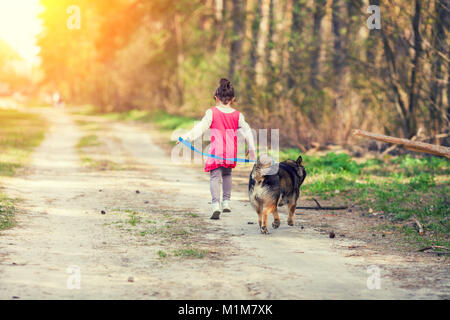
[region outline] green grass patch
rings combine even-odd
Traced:
[[[419,236],[415,228],[407,227],[396,230],[403,233],[408,241],[420,245],[438,245],[449,246],[450,227],[449,214],[450,202],[448,196],[450,192],[450,161],[444,158],[428,156],[419,156],[415,157],[408,155],[388,158],[384,160],[372,159],[357,162],[345,153],[329,153],[323,156],[301,156],[308,175],[302,188],[302,193],[323,199],[339,197],[340,201],[351,202],[359,206],[363,212],[371,211],[383,214],[392,223],[406,221],[416,218],[423,224],[425,231],[425,236]],[[287,149],[280,152],[280,160],[296,159],[301,152],[296,149]]]
[[[113,161],[105,159],[99,160],[95,160],[84,154],[79,155],[83,166],[95,170],[122,170],[123,168],[121,165]]]
[[[15,208],[12,200],[1,194],[0,195],[0,230],[3,230],[11,227],[14,226],[15,222],[14,216],[15,212]]]
[[[85,136],[81,137],[76,146],[80,157],[81,162],[83,166],[95,170],[121,170],[123,169],[121,165],[115,162],[108,159],[94,159],[86,153],[84,149],[87,148],[102,146],[102,142],[100,142],[97,135],[93,134],[90,134]]]
[[[97,123],[89,121],[81,120],[76,120],[77,125],[83,130],[88,131],[96,131],[100,129],[100,125]]]
[[[157,253],[160,258],[165,258],[167,257],[167,253],[162,250],[158,250]]]
[[[195,218],[199,217],[199,215],[194,213],[187,213],[187,215],[193,218]]]
[[[101,145],[101,143],[98,139],[98,136],[94,134],[89,134],[91,135],[88,135],[81,137],[76,147],[79,148],[83,148],[97,146]]]
[[[146,123],[154,123],[160,130],[169,131],[182,128],[183,129],[187,129],[191,128],[196,120],[194,118],[177,115],[173,115],[161,110],[154,111],[150,111],[134,109],[124,112],[114,112],[99,114],[93,106],[86,106],[80,111],[74,112],[74,114],[85,115],[100,115],[107,119],[115,121],[134,121]]]
[[[157,237],[173,240],[186,240],[192,233],[190,228],[195,226],[186,224],[186,220],[174,218],[173,216],[164,214],[156,219],[149,220],[146,214],[137,211],[127,210],[113,209],[112,213],[119,213],[123,212],[128,213],[127,220],[117,221],[114,224],[121,228],[125,226],[125,225],[134,227],[134,229],[128,229],[136,234],[144,237],[147,236],[159,236]]]
[[[23,167],[26,163],[32,150],[42,142],[46,128],[46,123],[38,114],[25,113],[14,110],[0,109],[0,176],[13,176],[18,168]]]
[[[168,131],[179,129],[189,129],[194,126],[195,119],[188,117],[181,116],[175,115],[171,115],[165,112],[160,112],[155,113],[151,119],[151,121],[157,125],[160,129]]]
[[[108,113],[103,116],[111,120],[135,121],[142,122],[151,122],[155,124],[158,128],[165,131],[169,131],[182,128],[187,129],[193,126],[195,119],[187,117],[176,115],[171,115],[166,112],[162,111],[150,112],[152,111],[134,110],[129,110],[131,111],[120,113]]]
[[[47,124],[40,116],[36,114],[20,112],[16,110],[0,109],[0,176],[13,176],[19,168],[23,167],[28,163],[32,150],[36,147],[43,141]],[[0,230],[12,227],[15,223],[14,216],[15,210],[13,201],[0,193]]]
[[[141,218],[138,214],[137,212],[133,212],[129,217],[129,220],[127,221],[130,225],[135,226],[137,226],[135,225],[141,222]]]
[[[186,249],[182,249],[174,250],[173,255],[174,253],[174,256],[189,258],[192,258],[201,259],[205,257],[207,255],[208,251],[203,249],[192,248],[188,248]]]

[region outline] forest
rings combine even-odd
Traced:
[[[215,103],[212,96],[220,77],[229,77],[237,91],[236,106],[254,128],[280,128],[281,145],[307,150],[315,146],[332,144],[347,145],[356,142],[350,132],[356,128],[409,139],[420,133],[425,142],[448,145],[450,84],[448,35],[450,21],[448,0],[383,1],[373,0],[203,0],[199,1],[133,0],[92,1],[86,0],[41,0],[43,29],[38,39],[43,75],[40,85],[50,91],[58,90],[67,102],[74,104],[92,104],[100,112],[139,110],[163,110],[171,114],[198,118]],[[79,19],[79,25],[69,28],[70,19]],[[376,24],[373,15],[378,12],[380,20]],[[74,4],[79,10],[67,11]]]

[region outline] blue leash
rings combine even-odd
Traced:
[[[245,163],[256,162],[255,160],[244,159],[238,158],[223,158],[212,154],[208,154],[201,151],[197,149],[189,142],[179,137],[178,140],[186,146],[195,152],[196,152],[208,157],[221,160],[236,162],[241,162]]]

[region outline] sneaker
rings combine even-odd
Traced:
[[[219,202],[216,202],[212,204],[212,215],[210,219],[217,220],[219,219],[221,212]]]
[[[225,200],[222,202],[222,206],[223,212],[231,212],[230,200],[229,202],[229,200]]]

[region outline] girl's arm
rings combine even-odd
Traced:
[[[247,141],[249,147],[248,149],[252,151],[254,151],[256,150],[253,137],[252,131],[249,125],[245,120],[245,118],[243,114],[241,113],[239,117],[239,121],[238,128],[241,128],[243,131],[244,136],[246,141]]]
[[[192,129],[181,137],[185,140],[193,141],[195,140],[199,137],[207,130],[210,128],[212,121],[212,113],[211,109],[208,109],[205,113],[205,114],[201,121],[196,124],[193,129]]]

